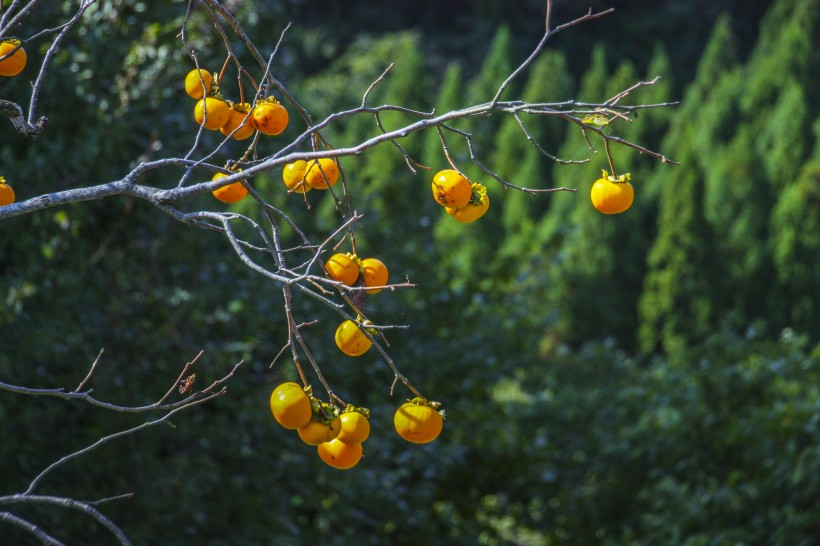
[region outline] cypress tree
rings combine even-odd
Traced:
[[[772,242],[776,281],[773,300],[784,302],[776,307],[781,323],[811,336],[817,341],[820,330],[820,160],[815,153],[815,158],[805,164],[796,181],[782,192],[774,209],[772,218],[773,232]],[[815,124],[820,131],[820,123]]]
[[[552,160],[546,157],[531,144],[514,116],[506,116],[498,135],[498,147],[492,157],[492,165],[501,176],[517,185],[532,188],[548,188],[554,185],[550,180]],[[501,219],[506,236],[504,244],[499,253],[502,260],[508,257],[519,259],[534,251],[541,253],[540,242],[534,237],[533,229],[549,206],[553,195],[534,196],[515,190],[496,192],[499,196],[497,214]],[[543,102],[560,101],[572,95],[573,83],[567,71],[566,61],[562,53],[548,51],[533,63],[529,77],[521,94],[521,99],[528,102]],[[522,114],[522,120],[534,141],[546,150],[557,147],[557,143],[564,132],[566,123],[562,120],[532,116]],[[499,185],[491,181],[494,186]]]
[[[463,102],[463,71],[461,65],[456,62],[447,66],[443,75],[435,105],[435,113],[440,114],[465,106]],[[427,130],[424,135],[424,141],[421,162],[430,168],[430,177],[439,170],[446,168],[447,164],[438,132],[434,130]],[[466,147],[463,143],[463,139],[445,131],[444,135],[447,142],[449,151],[458,163],[467,162]]]
[[[590,203],[589,191],[601,168],[610,169],[602,149],[588,166],[573,166],[585,180],[579,184],[570,213],[563,218],[566,232],[555,252],[557,259],[550,267],[553,281],[547,284],[546,297],[550,307],[558,310],[558,320],[550,334],[573,345],[589,339],[615,338],[624,346],[633,343],[637,320],[635,310],[642,275],[643,253],[641,215],[637,207],[617,216],[601,215]],[[635,83],[637,79],[634,68],[628,63],[624,63],[609,77],[605,78],[602,93],[592,100],[600,102]],[[630,172],[631,168],[629,158],[634,152],[611,147],[618,173]],[[613,122],[612,133],[621,133],[623,122]],[[593,134],[590,138],[597,149],[604,147]],[[641,181],[633,185],[640,201]],[[549,211],[555,222],[561,221],[555,216],[555,211]]]
[[[557,246],[568,232],[568,220],[573,209],[578,205],[580,193],[559,192],[550,197],[549,214],[544,217],[539,226],[539,239],[552,246]],[[577,95],[579,101],[590,102],[600,102],[606,99],[607,80],[609,75],[605,50],[601,45],[595,47],[592,53],[590,65],[582,77]],[[565,135],[563,142],[556,155],[562,159],[571,160],[594,159],[582,134],[576,126],[568,125],[565,129]],[[552,167],[552,179],[555,186],[581,187],[585,180],[589,180],[592,172],[601,172],[584,166],[557,164]]]
[[[742,70],[725,72],[716,85],[708,107],[699,115],[701,131],[718,128],[710,135],[701,135],[697,140],[704,149],[700,155],[700,163],[706,179],[706,202],[707,218],[713,227],[732,290],[725,317],[736,327],[744,328],[754,323],[767,329],[781,328],[775,317],[789,315],[790,302],[779,298],[771,299],[771,288],[777,280],[770,250],[771,213],[778,192],[792,184],[810,146],[812,116],[804,89],[816,87],[811,74],[806,68],[810,64],[812,36],[816,35],[818,1],[800,2],[782,0],[774,4],[763,21],[761,36]]]
[[[496,93],[499,85],[512,71],[514,67],[511,60],[512,56],[511,43],[511,32],[508,26],[504,25],[498,28],[479,72],[474,79],[470,81],[467,90],[467,99],[470,104],[481,103],[490,101]],[[508,95],[514,94],[514,88],[507,90]]]
[[[704,215],[705,188],[704,183],[705,173],[701,170],[699,146],[709,148],[714,132],[703,133],[699,112],[714,90],[714,82],[733,67],[735,60],[735,40],[727,17],[718,18],[698,69],[697,77],[688,88],[684,100],[672,120],[672,124],[663,144],[663,149],[673,152],[682,165],[673,169],[661,165],[656,170],[653,183],[659,190],[659,213],[656,237],[647,258],[647,270],[638,304],[638,344],[646,353],[658,350],[677,351],[694,341],[701,339],[715,326],[722,303],[720,280],[723,276],[716,254],[714,234]]]
[[[380,226],[380,230],[366,230],[367,240],[380,246],[384,244],[395,245],[398,240],[407,245],[407,252],[413,253],[418,252],[418,238],[403,237],[407,230],[418,225],[420,204],[429,196],[429,183],[424,183],[429,174],[424,170],[419,170],[414,174],[409,168],[401,152],[391,143],[386,142],[367,151],[363,156],[358,178],[350,182],[355,186],[351,191],[355,200],[354,207],[367,212],[368,216],[364,221],[366,225],[374,223]],[[392,49],[389,57],[397,62],[394,67],[372,94],[372,103],[401,105],[416,109],[429,109],[429,77],[423,55],[419,50],[417,35],[404,33],[392,38]],[[422,135],[414,134],[396,141],[414,161],[419,161],[423,146]],[[415,119],[408,115],[398,112],[385,112],[380,115],[383,126],[386,132]],[[370,134],[377,134],[375,128]]]
[[[514,67],[511,61],[512,57],[511,34],[509,27],[501,26],[496,33],[483,63],[477,75],[468,83],[466,92],[467,104],[478,104],[489,102],[495,95],[499,85],[512,71]],[[496,146],[498,130],[503,119],[501,115],[496,112],[484,117],[474,119],[464,128],[473,134],[473,140],[477,153],[483,155],[488,153]],[[514,81],[503,98],[515,95],[516,86]]]
[[[681,169],[668,174],[665,187],[660,197],[659,233],[648,256],[648,269],[639,303],[639,342],[642,349],[648,352],[661,348],[669,353],[680,350],[690,343],[704,338],[712,328],[719,304],[717,280],[720,276],[713,271],[715,255],[712,245],[713,235],[703,215],[703,181],[696,169]],[[695,159],[690,151],[680,159],[690,165]]]

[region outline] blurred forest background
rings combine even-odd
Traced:
[[[556,165],[537,154],[513,120],[499,115],[465,124],[486,164],[512,182],[531,187],[570,186],[579,190],[535,197],[503,189],[470,165],[466,150],[451,142],[458,165],[487,186],[493,205],[482,221],[464,227],[442,213],[429,194],[430,172],[410,173],[397,149],[387,144],[344,162],[356,210],[365,213],[358,244],[388,264],[394,279],[410,278],[418,288],[381,294],[367,305],[379,322],[412,325],[389,335],[391,355],[420,391],[445,405],[448,417],[442,437],[425,447],[406,444],[392,431],[392,412],[409,392],[388,397],[392,373],[373,353],[355,360],[341,355],[332,342],[337,319],[311,302],[296,300],[296,319],[321,321],[302,332],[342,397],[371,408],[373,431],[360,466],[342,473],[325,465],[295,435],[275,425],[267,406],[271,388],[294,375],[289,359],[268,367],[287,340],[281,290],[244,267],[220,235],[189,228],[128,197],[78,204],[3,221],[0,231],[0,380],[29,387],[75,387],[102,347],[106,351],[91,385],[100,398],[123,404],[145,404],[160,398],[186,361],[205,350],[196,375],[203,386],[246,359],[227,396],[183,414],[169,426],[122,438],[63,467],[44,482],[42,492],[92,499],[133,491],[136,497],[100,506],[139,545],[335,545],[810,546],[820,543],[820,280],[820,0],[555,1],[555,22],[612,5],[614,14],[563,32],[503,97],[553,102],[573,98],[598,103],[638,81],[661,76],[659,84],[637,91],[626,103],[682,101],[678,107],[643,111],[635,122],[614,131],[683,163],[674,167],[616,146],[617,170],[631,173],[637,197],[630,212],[612,218],[597,213],[589,203],[589,187],[607,165],[603,152],[591,156],[579,131],[555,120],[531,122],[531,130],[546,149],[565,159],[592,159],[585,165]],[[271,52],[285,24],[292,22],[273,70],[316,118],[360,104],[363,91],[392,61],[397,64],[369,101],[443,110],[490,100],[502,79],[525,58],[543,34],[543,0],[363,1],[239,0],[228,3],[263,53]],[[138,160],[185,154],[196,134],[189,101],[180,84],[193,65],[178,37],[187,2],[101,2],[61,49],[41,99],[50,127],[36,139],[22,138],[4,121],[0,141],[0,169],[23,200],[36,194],[119,179]],[[44,466],[108,433],[141,423],[139,416],[104,413],[88,404],[0,393],[0,495],[20,491]],[[272,172],[254,184],[318,240],[338,223],[330,199],[313,191],[308,212]],[[111,535],[81,514],[21,506],[19,511],[70,544],[111,544]],[[202,13],[194,12],[187,31],[202,63],[217,70],[224,58],[220,42]],[[436,133],[408,137],[404,148],[433,171],[447,167]],[[326,133],[337,147],[376,133],[372,118],[358,118]],[[29,88],[0,80],[0,98],[22,101]],[[0,544],[36,544],[33,538],[4,525]],[[62,2],[45,3],[35,19],[66,10]],[[22,76],[34,78],[36,62]]]

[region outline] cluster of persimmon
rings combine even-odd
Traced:
[[[0,39],[0,76],[12,77],[20,74],[27,64],[27,54],[20,40],[15,38]]]
[[[303,387],[293,382],[286,382],[277,386],[272,392],[270,398],[270,408],[275,420],[286,429],[296,430],[301,440],[308,445],[316,446],[319,457],[327,464],[337,469],[348,469],[358,465],[363,455],[363,443],[370,435],[369,409],[349,405],[341,410],[333,404],[321,401],[314,397],[310,386]],[[443,429],[444,413],[438,402],[430,402],[421,398],[415,398],[402,404],[394,415],[394,428],[403,439],[416,444],[430,443],[437,438]]]
[[[351,287],[358,286],[365,287],[365,293],[375,294],[381,291],[388,281],[389,273],[385,264],[377,258],[369,258],[361,259],[354,253],[338,253],[331,256],[324,264],[327,274],[331,279]],[[337,347],[344,353],[350,356],[361,356],[369,350],[372,344],[370,337],[378,333],[371,323],[358,316],[356,320],[345,320],[337,328],[334,336]]]
[[[336,185],[339,178],[339,169],[335,160],[331,158],[319,158],[308,161],[299,160],[285,165],[282,172],[282,178],[285,185],[291,192],[304,194],[314,189],[325,190]]]
[[[478,183],[472,183],[463,175],[454,169],[448,169],[437,172],[432,181],[432,191],[436,202],[445,208],[446,213],[462,223],[471,223],[482,217],[487,211],[490,205],[490,200],[485,187]]]
[[[270,397],[270,409],[276,421],[286,429],[296,430],[302,441],[308,445],[315,446],[321,459],[330,466],[340,469],[349,469],[360,462],[363,452],[362,444],[370,435],[369,410],[349,405],[341,411],[335,405],[321,401],[314,397],[310,386],[304,387],[292,382],[286,382],[276,387]]]
[[[210,130],[217,130],[227,137],[240,141],[248,139],[257,131],[262,134],[275,136],[284,131],[288,124],[289,120],[288,110],[272,97],[258,100],[254,105],[244,102],[235,102],[224,99],[219,89],[218,74],[212,74],[204,69],[194,69],[185,76],[184,86],[185,92],[192,98],[197,100],[194,110],[194,118],[198,125]],[[215,198],[224,203],[235,203],[247,196],[247,189],[242,182],[236,182],[217,189],[212,192]],[[230,175],[224,173],[217,173],[212,177],[213,182]],[[236,171],[235,167],[228,170]]]
[[[619,214],[629,209],[634,201],[634,189],[630,183],[631,175],[628,173],[621,175],[610,175],[606,170],[602,170],[602,176],[593,183],[590,196],[592,203],[595,209],[604,214]]]
[[[194,69],[186,75],[184,86],[187,94],[198,101],[194,109],[194,118],[198,125],[210,130],[216,130],[236,140],[244,140],[250,138],[256,130],[265,135],[277,135],[284,131],[288,124],[289,116],[286,108],[272,97],[257,100],[254,105],[244,102],[235,102],[224,99],[219,89],[218,76],[203,69]]]
[[[6,183],[4,176],[0,176],[0,206],[4,206],[12,204],[15,202],[15,193],[12,187]]]

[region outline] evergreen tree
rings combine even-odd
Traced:
[[[812,159],[806,162],[795,182],[781,192],[772,214],[772,252],[777,281],[773,294],[773,302],[785,302],[775,307],[781,323],[816,338],[820,327],[820,253],[820,158],[820,121],[815,121],[814,129],[817,145]]]
[[[703,181],[697,170],[677,170],[666,179],[667,186],[660,198],[659,232],[648,257],[648,269],[639,303],[639,342],[644,351],[650,352],[660,347],[668,352],[679,351],[690,343],[704,338],[714,325],[720,304],[717,274],[712,271],[716,267],[712,232],[703,215]],[[691,153],[680,157],[682,161],[695,162]]]
[[[773,5],[763,22],[761,36],[742,70],[730,70],[720,76],[705,108],[699,115],[699,161],[706,180],[706,213],[718,243],[717,251],[724,259],[728,280],[734,288],[724,317],[741,329],[755,323],[768,328],[781,328],[773,321],[789,312],[777,308],[790,305],[787,301],[771,299],[771,290],[776,278],[769,245],[770,217],[777,191],[792,184],[810,146],[811,122],[814,118],[803,89],[814,88],[807,66],[812,54],[808,45],[816,34],[818,1],[798,2],[782,0]]]
[[[503,25],[497,31],[482,64],[480,71],[469,83],[466,95],[469,104],[489,102],[496,94],[499,84],[511,73],[514,68],[511,60],[512,56],[511,32],[509,26]],[[502,100],[514,95],[514,87],[507,90],[507,95]]]
[[[469,82],[466,89],[466,104],[478,104],[488,102],[495,96],[500,82],[504,80],[513,70],[512,57],[511,32],[508,26],[501,26],[496,33],[479,71]],[[473,142],[477,153],[483,155],[490,153],[497,143],[496,135],[503,120],[502,114],[492,113],[487,116],[471,120],[464,128],[473,135]],[[501,100],[516,96],[516,86],[514,81]],[[470,167],[464,171],[471,178],[479,175],[480,170]]]
[[[541,254],[541,243],[534,233],[535,227],[547,210],[554,195],[535,196],[518,191],[508,190],[493,193],[498,196],[496,218],[500,218],[505,235],[504,243],[496,257],[502,261],[527,259],[533,252]],[[508,116],[504,121],[498,134],[497,148],[492,157],[492,165],[501,176],[517,185],[530,188],[548,188],[555,185],[550,179],[552,160],[546,157],[529,142],[521,127],[514,117]],[[573,82],[567,70],[565,57],[560,53],[548,51],[534,62],[520,98],[529,102],[542,102],[559,101],[573,94]],[[522,115],[522,120],[534,141],[547,151],[556,146],[566,129],[566,121]],[[490,181],[495,188],[500,186]]]
[[[465,106],[463,95],[463,70],[459,63],[454,62],[446,67],[439,88],[438,96],[434,105],[436,113],[444,113]],[[437,131],[431,130],[425,132],[421,162],[431,168],[430,175],[448,166],[443,150],[441,139]],[[457,137],[452,133],[444,133],[449,152],[459,164],[467,162],[469,157],[466,152],[466,148],[461,137]]]
[[[423,149],[423,135],[417,133],[396,141],[408,156],[416,172],[412,171],[401,151],[393,143],[384,143],[370,150],[362,156],[357,178],[349,182],[357,187],[351,191],[355,207],[368,212],[363,222],[364,230],[359,236],[359,241],[368,245],[362,256],[371,255],[391,249],[397,257],[392,269],[397,273],[424,267],[425,246],[429,240],[419,228],[423,210],[427,210],[430,199],[429,172],[416,166],[414,162],[420,160]],[[417,35],[411,34],[398,34],[391,39],[390,59],[395,59],[396,65],[372,94],[374,103],[401,105],[418,110],[430,110],[428,68],[419,47]],[[393,129],[400,123],[412,121],[408,114],[397,112],[383,112],[380,117],[385,131]],[[374,120],[370,134],[377,134]],[[380,229],[367,229],[378,224]],[[413,237],[405,236],[412,231]]]
[[[659,203],[658,232],[647,258],[647,271],[638,305],[638,341],[642,350],[649,352],[659,349],[675,351],[703,338],[715,325],[722,305],[720,280],[723,276],[720,261],[716,259],[716,244],[714,234],[704,215],[705,188],[704,183],[705,174],[700,167],[699,148],[709,148],[711,133],[704,136],[699,111],[710,100],[715,81],[732,68],[735,60],[734,39],[728,18],[718,19],[698,69],[698,75],[689,88],[664,141],[663,149],[675,150],[682,167],[671,169],[659,165],[652,184],[659,188]]]
[[[550,196],[549,214],[545,216],[539,227],[539,238],[549,245],[557,246],[570,230],[569,218],[573,209],[578,205],[580,192],[575,194],[560,192]],[[581,79],[577,95],[578,101],[589,102],[601,102],[606,99],[607,80],[609,75],[605,50],[603,47],[595,47],[592,53],[590,65]],[[565,129],[566,136],[556,155],[562,159],[569,160],[597,159],[598,155],[592,153],[583,135],[576,126],[568,125]],[[555,164],[552,169],[552,179],[555,186],[582,187],[583,181],[589,180],[590,170],[597,173],[600,167],[590,168],[573,165]],[[607,161],[603,157],[600,161]]]

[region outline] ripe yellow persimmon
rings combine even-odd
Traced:
[[[341,428],[340,416],[336,416],[328,420],[318,420],[315,413],[313,419],[303,426],[297,429],[298,434],[304,443],[311,445],[318,445],[332,440],[339,435]]]
[[[312,409],[310,397],[304,388],[296,383],[292,382],[287,382],[279,385],[274,389],[270,397],[270,406],[273,416],[280,425],[287,429],[297,429],[306,425],[311,421],[312,415]]]
[[[253,122],[257,130],[266,135],[277,135],[284,131],[288,124],[289,120],[289,116],[287,110],[277,101],[271,97],[261,100],[254,106],[252,113]]]
[[[385,286],[388,281],[389,273],[385,264],[376,258],[367,258],[361,261],[362,269],[364,272],[364,283],[366,287],[381,286]],[[374,294],[380,292],[383,288],[365,290],[367,291],[365,292]]]
[[[421,398],[416,398],[403,404],[399,407],[394,416],[394,426],[398,434],[404,439],[412,443],[423,444],[431,442],[439,436],[443,428],[444,417],[438,409],[439,403],[429,402]]]
[[[363,326],[351,320],[346,320],[337,327],[334,338],[337,346],[342,352],[349,356],[360,356],[368,351],[372,345],[372,342],[362,330]],[[373,323],[365,323],[372,325]]]
[[[461,208],[445,207],[446,213],[462,223],[470,223],[482,217],[487,211],[490,205],[490,198],[486,193],[486,189],[483,185],[476,183],[472,183],[472,196],[468,204]]]
[[[229,136],[238,141],[246,140],[254,134],[255,128],[251,118],[249,115],[250,109],[250,104],[246,103],[232,103],[230,107],[229,117],[227,123],[219,129],[223,135]]]
[[[218,188],[211,193],[220,201],[224,203],[236,203],[245,197],[248,192],[246,187],[240,182],[237,182]],[[228,175],[221,173],[216,173],[211,180],[218,180],[227,177]]]
[[[325,264],[325,268],[330,278],[336,281],[341,282],[349,286],[354,286],[359,277],[360,271],[355,259],[351,255],[338,253],[331,256]]]
[[[16,198],[15,193],[12,187],[6,183],[4,177],[0,176],[0,206],[4,206],[9,205],[14,203]]]
[[[434,197],[439,204],[446,207],[459,208],[465,207],[470,200],[472,191],[470,182],[465,177],[455,170],[450,169],[440,171],[435,175],[432,181],[432,190]]]
[[[185,91],[191,98],[199,100],[209,95],[212,87],[213,77],[209,72],[203,69],[193,69],[185,77],[184,85]]]
[[[339,177],[339,172],[337,164],[333,159],[327,158],[313,159],[308,163],[305,178],[306,182],[312,187],[316,189],[326,189],[336,184]]]
[[[632,177],[629,173],[618,176],[611,176],[603,169],[601,178],[595,181],[591,190],[591,200],[595,208],[602,213],[607,214],[616,214],[624,212],[630,208],[634,200],[634,190],[629,181]]]
[[[298,160],[284,166],[282,174],[283,181],[290,191],[303,194],[314,189],[306,183],[304,177],[307,166],[307,162],[303,160]]]
[[[21,40],[11,38],[0,41],[0,58],[4,58],[0,62],[0,76],[7,76],[9,77],[18,75],[25,67],[27,62],[27,54],[24,48],[20,47],[10,55],[5,57],[21,44]]]
[[[198,101],[194,110],[194,117],[198,125],[204,125],[205,129],[216,130],[221,129],[229,121],[231,109],[225,101],[214,97],[207,97]]]
[[[341,426],[341,430],[337,438],[338,441],[348,444],[352,444],[363,443],[369,436],[371,429],[368,416],[369,410],[362,408],[351,408],[344,411],[340,414]]]
[[[349,444],[342,442],[337,438],[329,442],[319,444],[317,450],[320,457],[325,463],[332,467],[345,470],[356,466],[361,460],[363,453],[363,449],[361,443]]]

